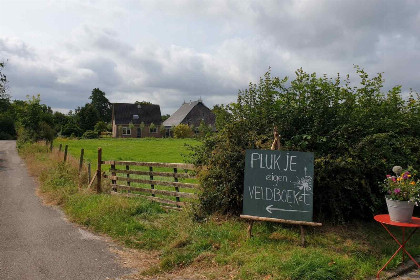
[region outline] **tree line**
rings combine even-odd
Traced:
[[[0,62],[0,139],[6,140],[19,138],[20,142],[43,140],[52,141],[56,135],[80,137],[84,135],[95,134],[110,130],[111,115],[112,113],[111,104],[107,98],[105,93],[98,88],[93,89],[89,98],[90,102],[66,114],[59,112],[55,112],[48,106],[41,103],[40,95],[34,96],[27,96],[27,100],[11,100],[11,96],[7,92],[7,87],[8,81],[6,76],[3,71],[5,66],[4,62]]]

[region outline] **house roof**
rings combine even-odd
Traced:
[[[141,105],[126,103],[113,103],[113,117],[115,120],[115,124],[119,125],[124,124],[128,124],[131,122],[134,124],[139,124],[142,122],[147,125],[153,122],[156,126],[161,124],[161,115],[160,106],[155,104],[141,104]],[[138,115],[138,118],[134,117]]]
[[[164,126],[170,127],[179,125],[185,119],[188,114],[197,104],[202,103],[201,101],[195,101],[193,102],[185,103],[173,114],[166,120],[163,123]]]

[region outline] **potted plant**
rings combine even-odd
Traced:
[[[386,201],[391,221],[400,222],[410,222],[412,217],[414,206],[420,202],[420,180],[416,179],[417,171],[410,167],[406,170],[399,166],[394,166],[392,170],[395,174],[395,176],[387,175],[384,184],[384,188],[387,192]]]

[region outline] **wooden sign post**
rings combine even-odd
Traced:
[[[246,156],[244,186],[243,205],[243,214],[241,218],[260,221],[266,221],[301,225],[302,245],[305,243],[303,225],[316,226],[320,226],[323,224],[312,222],[313,208],[313,188],[314,166],[314,157],[313,153],[289,151],[279,151],[280,145],[280,137],[275,129],[274,134],[275,139],[272,146],[272,150],[246,150]],[[252,221],[247,233],[250,237],[252,233]]]

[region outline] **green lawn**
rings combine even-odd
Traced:
[[[176,163],[185,162],[184,155],[188,154],[187,145],[199,145],[199,141],[192,139],[155,138],[142,138],[138,139],[134,138],[119,138],[83,139],[79,140],[75,139],[57,138],[54,143],[54,147],[58,148],[61,143],[64,151],[64,146],[68,144],[68,152],[74,157],[78,159],[80,155],[80,150],[84,148],[84,157],[86,162],[91,162],[93,168],[96,168],[98,147],[102,147],[102,160],[119,160],[130,161],[153,162],[161,162]]]

